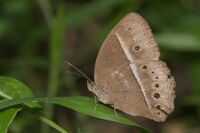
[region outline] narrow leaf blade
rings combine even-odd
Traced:
[[[5,110],[0,110],[0,133],[7,133],[7,131],[10,125],[15,117],[17,113],[21,108],[19,107],[17,108],[12,108]]]
[[[90,116],[106,120],[119,123],[124,124],[130,125],[136,127],[140,129],[144,132],[148,133],[151,132],[147,129],[141,126],[135,122],[131,120],[130,120],[119,113],[116,114],[112,108],[111,110],[111,108],[99,103],[96,105],[94,100],[88,97],[78,96],[74,97],[64,97],[46,98],[25,98],[10,100],[0,103],[0,109],[1,109],[14,106],[15,105],[21,104],[25,104],[29,102],[41,102],[57,104],[84,114]],[[96,106],[96,110],[95,107],[95,105]]]

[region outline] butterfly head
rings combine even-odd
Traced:
[[[87,86],[89,90],[89,91],[93,92],[93,90],[96,90],[94,89],[98,87],[96,85],[95,82],[88,80],[87,81]]]

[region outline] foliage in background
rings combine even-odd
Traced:
[[[29,1],[25,0],[9,0],[0,2],[0,74],[12,77],[24,82],[30,86],[35,95],[42,97],[49,96],[88,95],[84,80],[69,74],[65,74],[64,61],[65,57],[89,75],[93,75],[93,68],[97,51],[105,38],[107,34],[116,23],[120,19],[127,13],[132,11],[140,13],[149,23],[152,28],[161,50],[161,57],[168,62],[177,82],[176,93],[177,93],[175,113],[171,120],[179,121],[180,120],[187,124],[187,129],[200,128],[199,122],[200,114],[200,110],[198,97],[200,97],[200,84],[199,80],[200,68],[200,7],[199,0],[172,0],[164,1],[156,0],[152,1],[142,0],[89,0],[85,1],[77,0],[73,1],[69,0],[54,1],[44,0]],[[67,118],[62,120],[58,113],[53,113],[53,108],[47,105],[50,110],[47,115],[55,120],[61,119],[60,123],[69,123],[65,128],[76,133],[77,127],[86,129],[86,132],[92,132],[90,120],[86,117],[74,114],[72,119],[66,112],[62,118]],[[22,132],[31,125],[33,129],[32,132],[39,132],[39,129],[33,127],[38,127],[40,123],[35,124],[34,118],[26,114],[19,114],[20,119],[23,115],[23,120],[16,118],[10,129],[11,132]],[[21,105],[9,110],[12,115],[8,116],[4,111],[7,120],[12,120],[16,113],[21,110]],[[30,96],[33,94],[24,94],[15,98],[21,98],[25,96]],[[54,108],[58,112],[64,112],[58,108]],[[2,98],[10,98],[3,95],[0,92]]]

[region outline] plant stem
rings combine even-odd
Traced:
[[[62,50],[62,41],[64,30],[64,8],[59,6],[58,5],[58,9],[56,17],[53,17],[52,9],[50,4],[48,0],[38,0],[40,6],[44,15],[46,21],[48,25],[50,33],[49,40],[49,57],[50,61],[49,66],[49,79],[48,84],[47,97],[52,97],[56,96],[58,90],[59,80],[59,75],[61,70],[63,53]],[[53,105],[46,105],[44,109],[45,111],[45,115],[49,118],[51,119],[53,116]],[[43,133],[49,133],[49,127],[46,125],[42,124],[41,131]]]
[[[49,28],[51,25],[51,23],[54,17],[53,14],[52,8],[50,3],[49,0],[38,0],[38,2],[44,16],[46,22]]]
[[[59,80],[59,75],[61,70],[63,53],[62,42],[63,35],[64,31],[64,10],[62,7],[58,7],[59,11],[58,9],[57,15],[53,22],[52,23],[50,34],[50,38],[49,42],[50,46],[49,53],[50,60],[49,73],[49,79],[48,88],[47,97],[52,97],[56,96],[58,90]],[[45,108],[45,115],[49,118],[51,119],[53,115],[53,105],[47,105]],[[47,133],[49,129],[47,129],[49,128],[44,126],[42,129],[43,133]]]

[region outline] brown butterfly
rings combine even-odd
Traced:
[[[171,74],[170,71],[164,62],[159,59],[160,54],[158,46],[153,37],[152,32],[149,26],[143,17],[135,13],[129,13],[114,27],[108,35],[100,49],[96,60],[94,76],[94,82],[88,80],[88,89],[92,92],[97,96],[99,101],[103,102],[105,104],[109,104],[115,108],[133,116],[142,116],[156,121],[161,122],[165,121],[168,115],[174,110],[174,106],[175,92],[174,93],[175,82],[174,78]]]

